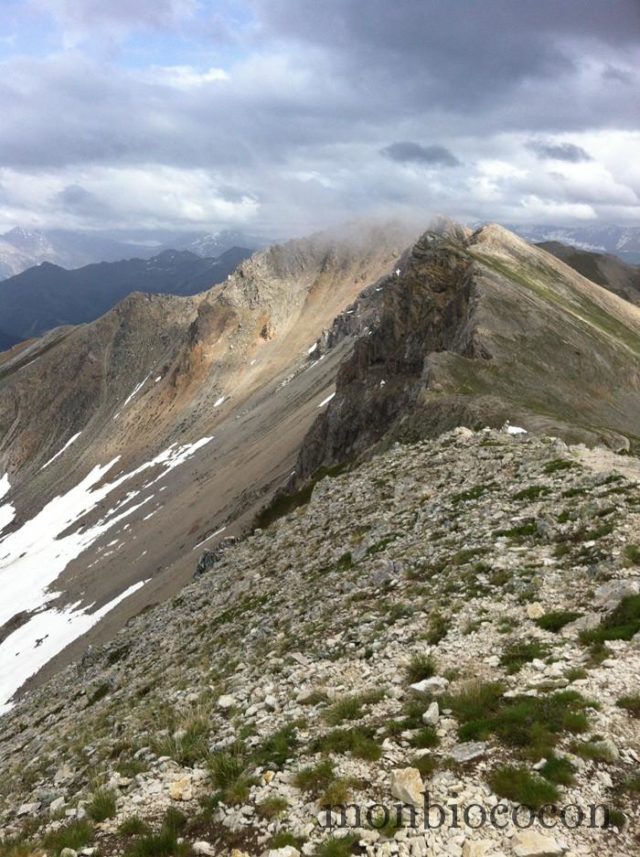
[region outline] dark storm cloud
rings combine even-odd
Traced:
[[[360,0],[253,0],[266,31],[296,38],[322,47],[338,58],[344,68],[362,70],[355,77],[365,88],[387,82],[402,100],[404,92],[427,102],[456,107],[493,100],[534,78],[554,78],[575,68],[576,59],[566,45],[587,39],[618,47],[638,44],[640,37],[640,4],[635,0],[613,0],[604,4],[587,0],[537,0],[533,3],[510,0],[459,0],[454,4],[424,0],[404,0],[400,3],[390,3],[386,0],[367,0],[366,13]]]
[[[439,145],[424,146],[416,142],[400,141],[391,144],[381,149],[381,154],[396,162],[403,163],[414,163],[450,167],[459,166],[460,162],[448,149]]]
[[[161,197],[167,209],[179,210],[185,194],[204,181],[201,197],[184,200],[185,217],[204,217],[213,193],[224,203],[220,210],[259,209],[262,217],[296,223],[305,219],[305,204],[320,218],[335,212],[366,213],[370,206],[430,204],[448,210],[455,200],[461,208],[523,205],[513,174],[532,172],[527,140],[538,158],[575,163],[570,181],[585,181],[585,198],[625,198],[619,187],[638,185],[624,141],[608,172],[601,159],[614,148],[598,144],[598,134],[637,133],[640,83],[640,2],[636,0],[455,0],[401,0],[182,0],[28,0],[29,8],[42,10],[60,29],[56,52],[10,54],[0,65],[0,180],[20,187],[27,201],[37,196],[24,177],[48,173],[59,210],[98,219],[101,202],[117,213],[119,203],[114,178],[136,174],[142,199]],[[542,175],[522,184],[533,207]],[[225,51],[212,34],[224,30]],[[105,35],[116,34],[107,51]],[[546,200],[554,185],[540,189]],[[225,69],[217,78],[211,64]],[[399,170],[398,164],[426,167]],[[166,182],[179,182],[179,192]]]
[[[528,142],[527,146],[539,159],[543,160],[547,159],[564,161],[574,163],[591,161],[592,159],[588,152],[583,148],[574,144],[568,143],[555,143],[536,140]]]

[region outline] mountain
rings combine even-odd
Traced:
[[[129,242],[115,240],[99,234],[75,232],[66,230],[29,230],[18,227],[0,235],[0,280],[17,275],[25,270],[46,261],[67,268],[75,268],[102,261],[115,261],[136,256],[146,258],[158,252],[158,248],[133,241]]]
[[[330,391],[340,362],[364,328],[379,297],[375,284],[393,265],[411,239],[400,227],[386,226],[344,236],[322,234],[267,250],[242,263],[225,284],[193,297],[133,294],[90,325],[58,328],[0,358],[0,471],[11,485],[0,509],[0,527],[7,526],[0,556],[0,575],[16,582],[0,607],[0,640],[21,616],[19,633],[31,655],[16,661],[14,633],[0,643],[0,698],[2,702],[36,670],[96,623],[102,614],[86,613],[91,604],[107,610],[130,593],[118,617],[112,612],[99,632],[108,635],[142,605],[173,596],[190,577],[203,546],[214,546],[223,529],[227,535],[239,534],[276,486],[290,474],[301,440]],[[344,322],[326,354],[317,341],[343,315]],[[33,649],[46,625],[48,642]],[[12,669],[3,675],[7,656]]]
[[[272,242],[266,240],[239,230],[231,230],[227,229],[214,233],[197,233],[172,239],[172,247],[191,252],[203,257],[216,257],[235,247],[242,247],[257,250]]]
[[[20,340],[0,330],[0,352],[5,351],[17,344]]]
[[[224,280],[251,251],[236,247],[225,252],[218,259],[202,258],[186,251],[164,251],[148,260],[132,259],[110,263],[102,262],[70,271],[46,262],[0,283],[0,328],[16,341],[39,335],[56,326],[82,323],[94,320],[133,291],[185,295],[194,294]]]
[[[92,323],[57,328],[0,356],[0,767],[0,831],[20,853],[98,847],[104,855],[170,853],[288,857],[354,853],[413,854],[632,854],[633,779],[640,739],[629,678],[638,668],[640,522],[637,505],[640,398],[640,308],[587,279],[561,260],[495,224],[472,231],[440,219],[419,236],[397,223],[362,224],[274,246],[245,259],[223,285],[189,296],[133,293]],[[490,826],[452,839],[450,830],[421,833],[366,830],[327,843],[317,818],[323,803],[420,801],[426,787],[433,801],[474,804],[610,804],[612,830],[523,831]]]
[[[322,467],[342,465],[378,444],[436,434],[456,426],[500,426],[509,420],[531,431],[556,435],[575,442],[602,443],[621,449],[640,450],[637,428],[640,418],[640,309],[581,276],[542,249],[533,247],[500,226],[491,225],[472,232],[456,226],[439,234],[428,231],[404,258],[396,275],[386,280],[380,321],[370,335],[361,339],[338,373],[335,398],[317,420],[301,450],[294,483],[302,482]]]
[[[0,767],[3,773],[0,818],[9,854],[60,854],[97,848],[104,855],[178,854],[288,857],[366,854],[560,857],[564,854],[611,857],[636,853],[638,704],[632,680],[640,668],[638,571],[637,567],[639,460],[508,431],[457,429],[434,440],[396,446],[359,467],[319,482],[307,502],[291,514],[217,553],[208,571],[169,602],[139,614],[107,645],[94,647],[78,662],[26,697],[0,721]]]
[[[635,304],[640,304],[640,266],[627,264],[617,257],[612,255],[592,252],[556,242],[542,242],[538,246],[560,259],[593,282],[603,286],[623,298]]]
[[[633,226],[629,227],[610,225],[603,226],[595,225],[576,227],[544,226],[528,225],[526,226],[511,226],[512,230],[526,239],[534,243],[551,242],[558,242],[571,245],[579,249],[615,255],[631,264],[640,264],[640,227]]]

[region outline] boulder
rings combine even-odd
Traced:
[[[453,746],[449,753],[454,760],[460,763],[464,763],[476,760],[486,755],[487,747],[486,742],[463,742]]]
[[[539,602],[534,602],[528,605],[527,604],[526,612],[529,619],[534,620],[538,619],[545,614],[545,610]]]
[[[515,857],[560,857],[563,853],[563,848],[559,846],[553,837],[528,830],[519,832],[514,836],[513,843],[513,849]]]
[[[216,851],[213,846],[209,843],[205,841],[196,841],[192,846],[192,850],[194,854],[198,855],[202,855],[202,857],[216,857]]]
[[[417,807],[423,806],[424,785],[419,771],[415,768],[411,767],[393,770],[391,773],[391,794],[396,798],[404,803],[411,804]]]
[[[433,701],[429,706],[422,716],[422,720],[424,724],[430,726],[434,726],[438,723],[439,717],[439,706],[437,701]]]
[[[435,676],[410,685],[410,689],[417,693],[428,695],[433,694],[433,695],[443,693],[449,685],[449,681],[443,677]]]
[[[615,608],[625,597],[636,595],[640,592],[640,587],[636,580],[613,580],[599,587],[596,591],[594,598],[594,605],[610,610]]]

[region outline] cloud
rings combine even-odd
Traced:
[[[36,9],[46,12],[64,26],[80,29],[84,31],[99,30],[105,26],[123,29],[147,29],[151,28],[172,29],[195,15],[198,7],[196,0],[110,0],[106,2],[102,0],[31,0],[31,5]]]
[[[438,0],[368,0],[366,16],[357,0],[116,0],[27,0],[13,7],[11,29],[19,38],[0,52],[0,179],[4,187],[2,223],[73,224],[74,228],[132,228],[137,220],[147,228],[219,228],[229,220],[283,236],[374,211],[440,211],[463,218],[517,221],[533,210],[582,217],[588,208],[592,215],[631,221],[638,216],[640,122],[629,95],[640,87],[640,4],[633,0],[596,4],[583,0],[537,0],[536,4],[499,0],[459,0],[453,7]],[[563,177],[550,177],[547,165]]]
[[[460,161],[445,147],[438,145],[424,146],[416,142],[404,141],[392,143],[380,150],[383,155],[398,163],[416,163],[426,165],[453,167],[460,165]]]
[[[588,152],[581,147],[571,143],[556,143],[538,140],[532,140],[526,145],[541,160],[549,159],[576,163],[593,160]]]

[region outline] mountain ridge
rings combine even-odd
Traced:
[[[236,247],[227,251],[217,258],[202,258],[188,251],[165,250],[149,259],[130,259],[117,262],[101,262],[71,270],[66,269],[47,261],[16,276],[0,281],[0,329],[4,329],[13,339],[18,341],[37,336],[57,326],[89,322],[100,316],[133,291],[184,295],[197,294],[226,279],[243,259],[249,256],[251,251]]]

